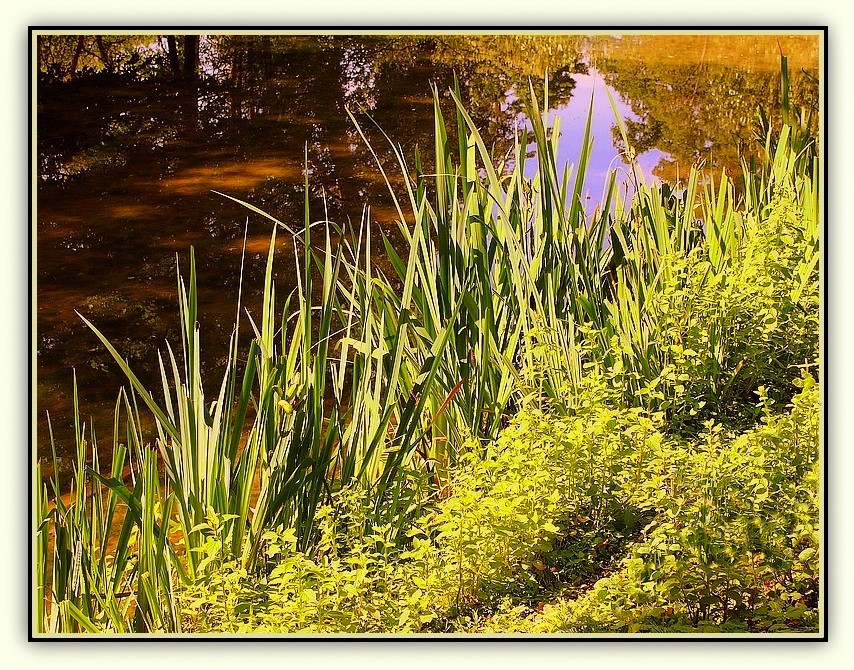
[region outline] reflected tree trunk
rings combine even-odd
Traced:
[[[271,40],[265,36],[260,38],[261,40],[260,48],[264,71],[264,79],[271,79],[274,73],[273,62],[272,45]]]
[[[82,36],[78,36],[77,42],[70,69],[69,76],[73,78],[77,70],[80,56],[83,50],[84,42],[84,36],[80,35]]]
[[[176,77],[181,77],[188,80],[193,80],[197,79],[199,60],[199,47],[200,37],[196,35],[184,35],[181,40],[181,53],[179,53],[178,40],[177,35],[167,35],[167,56],[171,73]]]
[[[196,141],[200,123],[199,106],[199,94],[198,87],[193,85],[179,86],[178,104],[178,108],[183,129],[182,138],[192,143]]]
[[[199,35],[186,35],[184,38],[184,78],[189,79],[196,79],[199,60]]]
[[[168,59],[171,71],[176,76],[180,74],[180,63],[178,53],[176,35],[169,35],[166,37],[167,43],[167,49]]]
[[[96,42],[99,52],[100,57],[105,67],[109,73],[114,73],[114,68],[113,64],[110,59],[101,35],[96,36],[96,37]]]

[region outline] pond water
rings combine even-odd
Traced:
[[[35,212],[37,425],[35,439],[40,459],[50,454],[46,414],[50,414],[58,450],[65,455],[73,445],[71,393],[72,369],[76,369],[83,417],[92,417],[103,447],[109,449],[116,392],[125,382],[115,363],[74,311],[93,321],[113,342],[144,382],[158,389],[157,350],[179,342],[175,259],[186,271],[189,247],[194,246],[198,266],[203,360],[214,384],[234,321],[244,230],[248,236],[243,301],[256,312],[271,224],[213,191],[233,195],[298,226],[302,219],[304,162],[307,154],[313,217],[358,221],[365,205],[371,205],[371,224],[392,232],[395,216],[382,175],[347,115],[348,108],[361,120],[390,177],[396,174],[392,151],[366,114],[413,159],[416,146],[426,156],[433,148],[433,102],[430,84],[436,84],[448,119],[452,109],[447,90],[459,79],[463,99],[487,142],[500,152],[511,148],[515,129],[526,123],[521,99],[530,79],[538,93],[549,72],[549,118],[561,117],[560,161],[575,164],[592,99],[594,148],[585,188],[592,204],[600,198],[606,171],[622,166],[608,87],[626,121],[642,169],[649,178],[673,180],[699,162],[737,174],[739,152],[751,150],[757,104],[772,109],[779,93],[779,52],[787,53],[796,103],[817,105],[818,35],[708,35],[538,36],[515,34],[456,36],[202,36],[196,62],[169,59],[195,41],[178,36],[174,43],[159,36],[43,36],[39,38],[36,122],[37,163]],[[276,273],[281,295],[295,284],[285,257]]]

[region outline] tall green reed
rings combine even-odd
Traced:
[[[391,146],[406,181],[402,203],[389,182],[389,189],[399,215],[399,231],[409,255],[405,262],[389,238],[383,240],[397,280],[405,283],[415,268],[415,282],[399,301],[391,290],[383,309],[410,310],[406,301],[411,297],[421,339],[414,339],[405,364],[424,359],[425,350],[442,326],[450,323],[453,333],[440,366],[436,391],[429,403],[434,416],[431,459],[445,464],[454,460],[453,448],[472,436],[485,441],[496,437],[511,410],[524,334],[546,321],[563,335],[574,334],[574,324],[600,315],[593,306],[603,297],[601,277],[607,258],[604,241],[616,191],[616,176],[610,176],[602,208],[589,218],[582,201],[591,145],[592,104],[586,123],[582,153],[570,187],[570,170],[561,171],[555,159],[559,127],[547,131],[533,91],[527,110],[538,155],[538,169],[533,181],[524,177],[530,134],[522,130],[507,161],[498,161],[486,145],[456,91],[452,91],[458,144],[455,148],[441,108],[438,91],[434,88],[435,142],[432,173],[427,173],[416,156],[414,177],[399,147]],[[364,140],[371,145],[356,118],[352,117]],[[580,375],[577,356],[570,367]],[[572,342],[565,342],[564,351],[573,352]]]

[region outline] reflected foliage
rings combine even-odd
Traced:
[[[755,144],[757,109],[780,109],[780,54],[785,48],[790,64],[791,103],[794,107],[814,110],[812,125],[815,133],[818,116],[818,38],[803,39],[747,36],[683,36],[629,36],[621,38],[600,38],[595,44],[593,60],[606,79],[630,104],[639,120],[627,120],[628,137],[638,154],[654,148],[669,154],[655,169],[655,175],[665,181],[675,181],[678,175],[684,177],[691,166],[703,164],[714,169],[726,168],[730,174],[740,173],[740,156],[756,156]],[[768,133],[764,130],[759,133],[762,142]],[[621,141],[615,127],[615,140]]]
[[[141,79],[146,79],[160,75],[170,70],[170,59],[178,59],[178,42],[181,49],[189,53],[188,63],[193,66],[196,60],[192,55],[192,43],[198,43],[198,36],[185,37],[148,35],[65,35],[41,35],[37,37],[36,64],[39,77],[42,82],[53,82],[92,77],[96,75],[119,75]]]
[[[582,38],[578,36],[487,35],[459,36],[447,35],[436,38],[432,59],[453,69],[457,74],[470,111],[475,118],[483,119],[486,136],[512,140],[515,127],[515,120],[524,115],[524,100],[531,84],[536,91],[542,91],[547,76],[549,85],[549,108],[556,108],[568,104],[575,88],[574,73],[587,73],[587,67],[582,57]]]

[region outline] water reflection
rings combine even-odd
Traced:
[[[759,106],[771,111],[778,103],[780,92],[780,55],[787,54],[793,103],[814,113],[814,124],[818,118],[818,94],[817,77],[819,40],[815,37],[776,35],[660,35],[654,36],[630,35],[617,38],[599,38],[592,49],[591,59],[604,74],[606,80],[628,101],[636,118],[627,122],[630,140],[638,153],[656,148],[664,153],[653,171],[661,179],[672,181],[687,174],[691,166],[701,164],[713,169],[726,169],[732,176],[740,173],[739,154],[755,154],[756,142],[754,131]]]
[[[603,199],[607,175],[617,169],[624,177],[627,186],[630,169],[621,152],[612,129],[616,122],[611,100],[613,100],[619,114],[624,121],[639,123],[638,119],[631,107],[612,87],[607,85],[601,73],[596,68],[589,68],[586,74],[573,74],[575,104],[561,104],[547,114],[550,127],[559,119],[562,132],[557,154],[558,163],[562,165],[578,165],[580,159],[588,115],[591,115],[591,134],[593,144],[585,178],[586,188],[583,195],[591,212],[595,204]],[[641,174],[651,176],[657,165],[668,158],[667,154],[654,148],[644,148],[636,158],[635,169]],[[536,165],[531,163],[526,166],[526,175],[532,177],[536,171]]]
[[[438,87],[447,119],[453,118],[449,90],[457,76],[463,98],[488,143],[501,154],[511,148],[529,82],[539,91],[548,71],[551,116],[561,117],[560,161],[577,162],[581,134],[592,95],[594,148],[587,188],[592,203],[599,199],[605,170],[618,165],[620,148],[604,85],[609,85],[629,125],[643,171],[667,178],[700,158],[735,171],[737,150],[751,143],[751,118],[758,102],[770,107],[775,97],[774,37],[764,40],[762,50],[727,39],[723,50],[713,41],[666,43],[657,38],[599,38],[516,35],[361,37],[351,36],[206,36],[194,42],[183,36],[103,36],[100,46],[88,36],[75,63],[79,35],[40,38],[37,121],[37,318],[38,448],[49,453],[45,413],[50,410],[60,451],[71,446],[70,368],[76,366],[84,413],[93,415],[105,447],[116,391],[124,382],[109,356],[73,313],[77,310],[110,336],[145,382],[157,386],[156,350],[178,339],[175,274],[177,257],[185,268],[189,245],[195,246],[199,271],[203,353],[210,373],[216,371],[233,324],[243,236],[248,221],[244,303],[255,314],[269,235],[269,222],[212,192],[218,191],[246,200],[297,226],[302,219],[304,169],[310,173],[310,204],[317,219],[325,209],[332,220],[357,222],[370,203],[372,224],[391,232],[395,213],[374,160],[346,115],[348,109],[357,114],[391,177],[396,175],[392,150],[363,113],[368,113],[411,160],[417,146],[427,164],[433,145],[433,105],[430,82]],[[817,61],[817,38],[800,47],[798,69]],[[294,287],[293,271],[283,259],[277,275],[281,295]],[[766,54],[745,68],[726,60],[739,50]],[[798,76],[795,94],[810,101],[816,89],[806,76]]]

